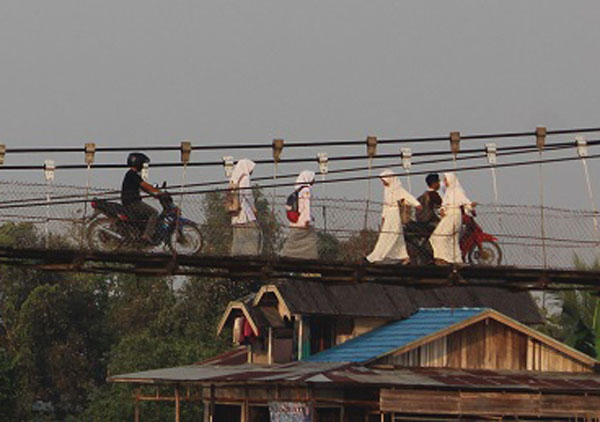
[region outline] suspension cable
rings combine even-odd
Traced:
[[[286,144],[285,148],[329,147],[364,145],[365,139],[352,139],[348,140],[323,140],[305,141]],[[225,144],[221,142],[217,145],[194,145],[192,150],[203,151],[266,149],[272,149],[272,143],[245,143]],[[13,148],[6,148],[6,153],[15,154],[56,153],[80,153],[85,152],[85,147],[17,147]],[[96,152],[107,152],[152,151],[156,152],[179,151],[181,147],[174,145],[140,146],[130,146],[107,147],[96,146]],[[512,138],[534,136],[536,131],[523,131],[521,132],[504,132],[468,135],[461,135],[462,140],[482,140],[494,138]],[[426,143],[445,141],[449,140],[449,135],[442,136],[422,137],[392,138],[378,139],[378,144]],[[548,130],[546,135],[560,135],[581,133],[600,132],[600,127],[586,127],[582,128],[576,128]]]
[[[548,163],[558,163],[579,160],[579,157],[563,157],[557,158],[538,160],[531,160],[509,163],[505,163],[497,164],[497,168],[525,167],[526,166],[543,164]],[[344,183],[362,180],[374,179],[380,176],[357,176],[334,179],[329,179],[319,182],[323,184],[336,183]],[[437,170],[440,172],[449,172],[454,171],[458,172],[471,171],[475,171],[485,169],[489,169],[489,165],[476,165],[457,168],[455,171],[453,167]],[[197,190],[190,191],[183,193],[186,195],[197,195],[220,192],[225,192],[229,188],[215,188],[217,189]],[[12,205],[0,205],[0,209],[13,208],[18,208],[42,206],[46,205],[45,201],[33,203]],[[247,189],[281,187],[287,187],[294,186],[295,182],[290,183],[272,184],[239,189]],[[83,203],[86,200],[67,200],[53,202],[53,205],[63,205]],[[429,173],[429,171],[420,171],[412,173],[412,175],[424,175]],[[589,155],[588,160],[600,158],[600,154]],[[396,173],[389,176],[405,177],[405,173]],[[152,195],[145,195],[146,198]]]

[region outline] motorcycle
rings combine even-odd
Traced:
[[[475,212],[472,217],[464,213],[462,219],[464,229],[459,242],[462,254],[463,260],[469,263],[480,265],[500,265],[503,257],[502,251],[498,243],[498,239],[494,236],[483,231],[480,225],[474,220]]]
[[[475,212],[472,217],[463,213],[462,218],[463,229],[462,229],[459,241],[463,262],[476,265],[501,265],[503,254],[496,237],[485,232],[475,220]],[[433,252],[429,242],[429,238],[434,228],[412,221],[405,226],[404,231],[408,252],[413,262],[422,265],[430,264],[433,260]]]
[[[92,199],[91,206],[94,211],[86,230],[86,235],[89,246],[92,250],[104,252],[115,252],[127,249],[142,250],[150,250],[162,244],[164,251],[184,255],[193,255],[199,253],[202,247],[202,234],[197,224],[191,220],[182,217],[180,208],[175,205],[172,197],[167,191],[158,197],[162,210],[158,217],[156,227],[150,243],[141,240],[147,221],[136,216],[119,203],[97,198]]]

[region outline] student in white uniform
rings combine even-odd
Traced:
[[[399,179],[391,170],[386,169],[379,176],[384,186],[384,199],[382,211],[382,222],[379,237],[374,249],[366,258],[370,263],[386,261],[394,262],[399,261],[402,265],[406,265],[410,263],[410,259],[406,247],[400,213],[400,202],[421,210],[421,205],[416,198],[403,188]]]
[[[255,163],[248,159],[242,159],[237,162],[231,176],[230,183],[236,185],[239,189],[239,200],[240,206],[238,215],[232,215],[231,222],[233,233],[233,237],[231,247],[231,256],[254,256],[260,254],[260,230],[257,221],[257,211],[255,207],[253,193],[251,188],[251,180],[250,176],[255,168]]]
[[[318,238],[313,225],[313,218],[311,212],[311,188],[315,180],[315,173],[311,171],[306,170],[301,172],[297,178],[295,186],[295,190],[298,194],[298,219],[294,222],[290,222],[290,230],[280,256],[285,257],[303,259],[318,259],[318,251],[317,244]]]
[[[447,265],[453,263],[458,264],[462,263],[462,255],[459,242],[462,223],[462,211],[469,212],[478,204],[469,200],[459,182],[458,178],[455,173],[444,173],[444,184],[446,188],[442,202],[442,206],[440,211],[442,218],[430,238],[430,242],[432,246],[436,265]]]

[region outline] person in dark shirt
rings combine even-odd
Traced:
[[[438,213],[442,203],[442,199],[438,192],[441,185],[439,175],[433,172],[426,177],[426,181],[428,188],[418,199],[422,206],[422,209],[417,211],[416,216],[417,222],[426,227],[430,231],[434,230],[440,220]]]
[[[149,157],[142,153],[132,153],[128,155],[127,163],[130,168],[123,179],[121,194],[121,200],[122,204],[135,218],[146,222],[145,230],[142,236],[143,241],[150,243],[154,232],[159,214],[156,209],[142,201],[141,191],[157,196],[162,192],[143,180],[140,174],[144,164],[150,162]]]

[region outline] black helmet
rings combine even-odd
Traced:
[[[137,152],[132,152],[134,153],[130,153],[127,159],[127,164],[129,167],[133,167],[137,169],[139,172],[143,167],[144,163],[150,163],[150,159],[146,154]]]

